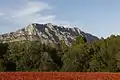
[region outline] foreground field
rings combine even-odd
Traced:
[[[8,72],[8,73],[3,72],[1,73],[0,74],[0,80],[120,80],[120,73],[108,73],[96,72],[97,73],[90,72],[92,73],[88,72],[84,73],[85,72],[69,72],[71,73],[66,72],[62,73],[64,72]]]

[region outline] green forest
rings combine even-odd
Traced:
[[[59,43],[58,44],[54,46],[50,44],[49,45],[41,44],[41,42],[39,41],[24,41],[5,43],[0,42],[0,71],[2,72],[6,72],[10,71],[15,72],[22,71],[27,72],[25,71],[31,72],[35,71],[36,72],[42,72],[46,71],[51,72],[49,71],[60,72],[119,72],[120,70],[120,36],[111,35],[110,37],[106,38],[107,39],[101,38],[100,40],[88,43],[86,41],[84,37],[78,36],[74,42],[73,40],[72,46],[69,46],[65,45],[63,41],[59,41]]]

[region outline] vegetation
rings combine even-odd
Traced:
[[[75,41],[73,41],[72,46],[68,47],[69,46],[65,45],[63,41],[60,41],[59,44],[59,48],[57,45],[57,48],[49,45],[42,44],[38,41],[23,41],[19,42],[3,43],[1,41],[0,46],[0,71],[54,71],[77,72],[119,72],[120,70],[120,36],[116,36],[112,35],[106,39],[102,38],[101,40],[89,43],[87,43],[85,39],[83,37],[79,36],[77,37]]]

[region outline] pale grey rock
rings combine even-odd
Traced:
[[[86,38],[87,42],[89,42],[94,41],[99,39],[97,37],[92,35],[88,33],[86,33],[82,31],[78,28],[74,27],[75,28],[66,28],[62,26],[52,25],[51,23],[45,24],[40,24],[34,23],[27,26],[28,27],[18,30],[18,31],[5,34],[0,35],[0,41],[7,42],[21,41],[26,40],[34,41],[38,40],[36,41],[41,41],[41,43],[49,44],[50,43],[56,44],[57,43],[61,40],[65,42],[65,44],[70,45],[71,45],[72,41],[75,40],[76,36],[84,36],[82,37]]]

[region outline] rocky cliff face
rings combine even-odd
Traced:
[[[56,43],[60,41],[60,40],[64,41],[67,45],[71,45],[72,41],[76,39],[74,38],[79,35],[80,35],[86,38],[87,42],[94,41],[94,40],[98,40],[98,38],[90,34],[84,32],[77,28],[67,28],[60,26],[50,24],[52,23],[43,24],[39,24],[36,23],[29,25],[25,28],[19,30],[15,32],[8,33],[6,34],[0,35],[0,40],[4,42],[8,42],[6,41],[11,42],[15,41],[28,40],[33,41],[40,40],[41,42],[46,44],[51,43]]]

